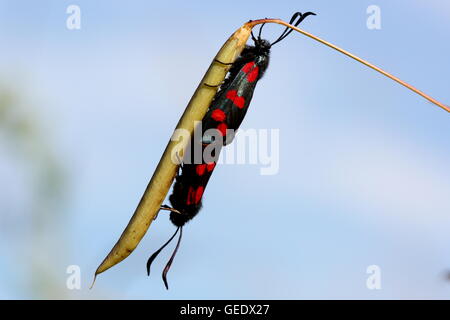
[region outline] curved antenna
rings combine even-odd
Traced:
[[[300,16],[301,18],[302,14],[301,12],[296,12],[291,18],[289,22],[290,25],[293,25],[294,22],[297,17]],[[290,28],[288,27],[286,27],[284,31],[282,33],[277,40],[274,41],[274,43],[276,42],[286,34],[286,32],[288,32]]]
[[[177,244],[174,250],[170,259],[167,263],[164,269],[162,274],[162,278],[164,282],[166,289],[168,290],[167,274],[170,269],[171,266],[175,256],[177,252],[181,241],[182,235],[182,227],[179,227],[180,231],[180,234],[178,239]],[[178,232],[178,229],[177,230]]]
[[[258,36],[258,40],[261,40],[261,36],[262,30],[265,24],[266,23],[263,23],[260,28],[259,31]]]
[[[178,232],[180,228],[179,226],[171,237],[161,248],[154,252],[148,260],[147,263],[147,271],[148,277],[150,274],[150,267],[152,263],[154,260],[163,249],[171,242]]]
[[[289,23],[289,24],[294,26],[297,27],[307,16],[312,15],[316,15],[315,13],[311,12],[307,12],[303,14],[299,12],[296,12],[292,17]],[[289,34],[294,30],[286,26],[286,28],[277,40],[276,40],[270,45],[272,46],[277,43],[281,41],[289,35]],[[298,16],[299,18],[295,24],[293,24],[293,23]]]
[[[257,40],[254,35],[253,33],[253,29],[251,32],[252,41],[253,40],[256,44]]]

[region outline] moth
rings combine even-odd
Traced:
[[[306,17],[315,13],[308,12],[304,14],[296,12],[288,23],[278,19],[266,18],[247,22],[232,34],[215,56],[220,57],[234,56],[236,52],[240,52],[244,43],[251,34],[254,45],[245,47],[238,58],[234,63],[214,60],[204,77],[223,78],[224,71],[213,64],[221,64],[230,68],[223,83],[215,84],[203,83],[198,87],[179,122],[180,129],[187,129],[191,133],[192,126],[185,123],[189,119],[198,119],[194,111],[202,111],[209,107],[201,123],[203,129],[195,131],[186,150],[177,173],[175,171],[177,167],[172,158],[173,145],[170,141],[130,221],[117,242],[95,271],[93,285],[98,274],[103,272],[122,261],[132,253],[161,209],[170,211],[170,219],[177,229],[170,239],[148,259],[147,270],[149,274],[151,264],[159,253],[172,241],[179,232],[179,237],[175,248],[162,274],[164,284],[168,289],[167,274],[181,242],[183,226],[197,215],[202,205],[202,199],[205,189],[217,163],[217,159],[223,146],[229,144],[233,139],[235,130],[239,128],[250,104],[256,85],[268,68],[271,47],[288,36],[293,30],[338,52],[376,71],[407,88],[437,106],[450,113],[450,107],[395,76],[348,51],[297,27]],[[272,43],[261,38],[261,30],[266,23],[276,23],[286,27],[282,34]],[[166,205],[160,206],[162,195],[167,193],[174,174],[176,181],[169,199],[171,206]],[[200,157],[200,161],[195,161],[196,148],[203,152],[211,151],[211,157]],[[211,95],[204,95],[206,87],[220,88],[209,103]],[[186,159],[186,153],[194,151],[194,164]],[[257,38],[251,31],[259,23],[261,27]],[[195,134],[200,131],[200,138]],[[204,102],[210,105],[199,105]]]
[[[159,253],[170,243],[179,232],[177,244],[170,258],[163,271],[162,276],[166,288],[168,290],[167,275],[181,242],[183,226],[197,215],[202,206],[202,199],[205,189],[217,163],[221,147],[231,143],[237,130],[241,124],[248,110],[255,89],[258,82],[264,75],[269,65],[271,47],[285,38],[291,33],[293,29],[286,28],[278,38],[271,43],[267,40],[261,38],[261,34],[264,24],[261,24],[257,38],[252,31],[251,35],[254,45],[247,45],[233,64],[215,60],[216,63],[231,66],[226,78],[221,85],[201,123],[202,137],[197,141],[195,133],[190,142],[189,151],[185,156],[190,157],[197,150],[201,150],[204,155],[207,148],[214,144],[210,159],[205,159],[202,155],[199,163],[183,163],[180,167],[181,171],[177,174],[172,193],[169,198],[172,207],[165,205],[160,208],[170,211],[170,220],[177,228],[175,232],[166,243],[149,258],[147,264],[147,273],[150,274],[150,266]],[[290,20],[290,24],[297,26],[309,15],[316,15],[311,12],[302,13],[296,12]],[[212,87],[217,85],[203,84]]]

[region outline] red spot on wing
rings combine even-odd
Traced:
[[[197,175],[202,176],[204,173],[206,169],[207,165],[205,164],[200,164],[196,166],[196,171]]]
[[[216,109],[211,113],[211,117],[216,121],[221,122],[225,120],[226,118],[226,114],[220,109]]]
[[[196,189],[194,189],[191,185],[188,190],[188,192],[186,204],[189,205],[194,204],[198,204],[201,200],[204,191],[204,187],[202,186],[200,186]]]
[[[243,66],[242,71],[245,73],[247,73],[251,71],[255,63],[253,62],[255,61],[250,61],[252,62],[249,62]]]
[[[216,164],[215,162],[211,162],[213,163],[208,163],[206,169],[207,167],[207,171],[210,172],[213,170]]]
[[[244,107],[245,103],[245,98],[242,96],[238,96],[236,90],[231,90],[227,92],[226,97],[228,99],[232,100],[235,106],[236,106],[241,109]]]
[[[242,109],[244,107],[245,103],[245,98],[241,96],[237,96],[233,101],[234,105],[236,105],[238,108]]]
[[[237,95],[237,91],[235,90],[229,90],[226,95],[226,98],[232,100],[234,100],[235,99]]]
[[[203,186],[199,186],[196,191],[195,194],[194,202],[195,204],[199,203],[202,197],[204,191],[204,187]]]
[[[195,196],[195,194],[194,190],[192,186],[190,186],[188,190],[188,192],[186,202],[187,205],[191,205]]]
[[[219,123],[217,127],[217,129],[223,137],[224,136],[226,135],[227,126],[226,124],[222,122],[223,123]]]
[[[259,72],[259,68],[260,67],[256,66],[247,74],[247,81],[249,82],[253,82],[257,79]]]

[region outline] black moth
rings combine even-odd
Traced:
[[[256,84],[263,76],[268,66],[271,47],[285,38],[291,33],[292,29],[286,28],[279,38],[272,43],[261,38],[262,24],[257,39],[252,32],[253,46],[246,46],[241,54],[231,66],[225,81],[222,83],[202,121],[202,137],[200,141],[196,140],[194,134],[191,140],[189,148],[190,152],[186,152],[185,158],[192,155],[196,144],[202,151],[213,143],[219,142],[220,147],[233,141],[234,133],[239,127],[246,113],[252,98]],[[170,258],[163,271],[162,276],[166,289],[168,289],[167,274],[179,247],[182,236],[182,229],[185,223],[194,218],[201,208],[201,202],[204,191],[218,159],[220,148],[216,148],[212,153],[213,158],[208,161],[202,157],[198,163],[187,161],[181,165],[181,173],[177,174],[172,193],[169,198],[172,207],[164,205],[161,209],[170,211],[170,219],[177,228],[175,232],[166,243],[149,258],[147,264],[147,271],[150,275],[150,266],[158,254],[171,242],[179,231],[179,236],[176,246]],[[304,13],[296,12],[290,20],[290,24],[298,26],[303,19],[310,15],[316,15],[311,12]],[[212,137],[208,132],[215,129],[217,134]],[[229,65],[217,60],[214,62]],[[213,140],[219,135],[219,140]],[[212,85],[204,84],[211,87]]]

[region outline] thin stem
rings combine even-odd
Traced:
[[[287,23],[279,19],[261,19],[259,20],[251,21],[246,24],[252,28],[256,25],[263,23],[275,23],[283,25],[294,30],[327,46],[359,62],[380,73],[404,86],[419,95],[446,111],[450,113],[450,107],[443,104],[420,90],[389,73],[380,68],[357,56],[331,43],[316,36],[298,28]]]

